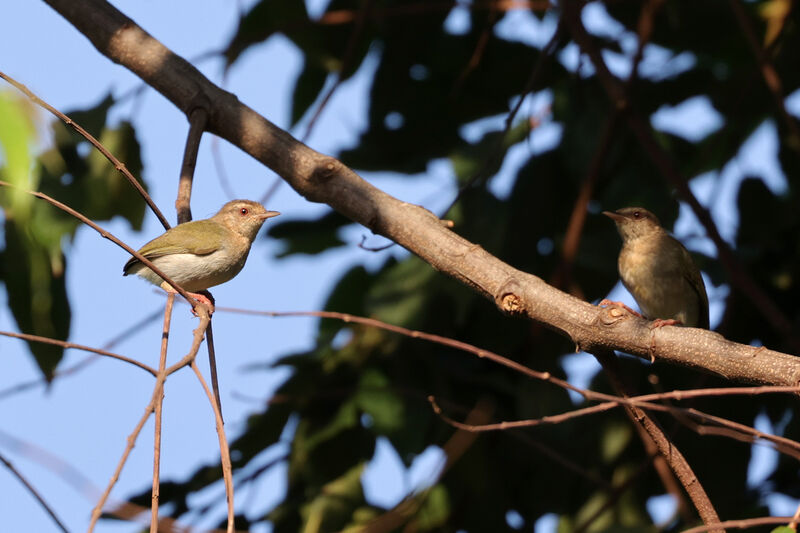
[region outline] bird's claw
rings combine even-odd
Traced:
[[[624,309],[631,314],[635,316],[642,317],[640,313],[632,309],[624,303],[617,301],[613,301],[606,299],[601,300],[598,305],[600,307],[620,307]]]
[[[680,320],[672,319],[656,319],[652,321],[649,327],[652,329],[660,328],[665,326],[674,325],[684,325]]]
[[[212,296],[206,291],[199,293],[189,293],[195,300],[201,304],[206,306],[209,312],[209,316],[213,314],[215,310],[214,300]],[[195,316],[199,316],[196,310],[195,305],[191,309],[192,314]]]

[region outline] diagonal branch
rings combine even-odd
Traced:
[[[35,342],[60,346],[66,349],[75,349],[89,352],[126,362],[136,366],[146,371],[156,377],[156,371],[151,367],[132,358],[104,350],[91,347],[66,341],[28,334],[3,331],[0,331],[0,335]]]
[[[641,408],[629,404],[624,407],[638,430],[642,433],[641,437],[650,454],[652,448],[658,451],[660,457],[668,463],[670,468],[678,479],[697,510],[702,520],[706,524],[719,523],[719,517],[706,492],[688,462],[672,441],[667,436],[656,420]],[[603,350],[596,350],[593,354],[604,369],[614,388],[622,397],[630,397],[627,385],[622,381],[618,361],[613,351]],[[724,529],[712,529],[717,533],[724,533]]]
[[[15,468],[11,462],[6,459],[3,455],[0,455],[0,461],[25,487],[39,503],[56,524],[60,530],[66,533],[70,532],[47,503],[32,484]]]
[[[602,309],[557,290],[537,277],[517,270],[450,230],[430,211],[394,198],[370,184],[336,159],[312,150],[239,101],[236,96],[217,87],[185,60],[173,53],[114,7],[102,0],[45,0],[93,42],[100,52],[131,70],[186,113],[191,111],[198,94],[203,94],[210,104],[208,130],[228,140],[273,170],[310,201],[326,203],[347,217],[396,242],[417,255],[432,266],[461,282],[495,303],[502,312],[540,322],[573,341],[580,349],[613,348],[648,359],[652,357],[721,375],[726,378],[754,383],[793,386],[800,383],[800,358],[769,350],[755,351],[752,347],[728,341],[714,332],[690,328],[664,327],[658,331],[656,343],[647,321],[620,313],[618,309]]]
[[[190,126],[185,147],[183,160],[180,174],[177,198],[175,204],[178,215],[178,224],[188,222],[192,220],[190,205],[193,177],[200,143],[207,121],[207,113],[203,107],[197,107],[190,112],[189,119]]]
[[[143,198],[162,224],[165,229],[169,229],[170,225],[155,203],[140,183],[131,173],[124,164],[118,159],[96,139],[82,127],[60,111],[41,99],[25,86],[4,73],[0,71],[0,77],[22,92],[32,101],[54,115],[85,138],[102,154],[112,163],[117,170],[121,173]]]
[[[164,389],[164,382],[161,380],[154,393],[155,404],[154,409],[155,416],[154,433],[154,452],[151,506],[151,533],[157,533],[159,522],[158,518],[160,487],[160,467],[162,420]],[[164,381],[166,377],[166,360],[170,327],[175,295],[169,294],[165,305],[161,347],[159,361],[159,372],[158,377]]]

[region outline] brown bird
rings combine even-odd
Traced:
[[[654,321],[652,327],[677,324],[708,329],[709,323],[708,298],[700,272],[685,247],[663,229],[655,215],[640,207],[628,207],[612,212],[602,212],[614,221],[624,243],[618,259],[618,269],[622,283],[632,295],[639,306],[644,317]],[[616,303],[605,301],[600,304]]]
[[[245,264],[251,245],[263,223],[269,218],[279,215],[277,211],[268,211],[259,203],[248,200],[234,200],[227,203],[211,218],[183,223],[172,228],[143,246],[139,251],[166,275],[180,285],[194,297],[213,308],[213,302],[199,292],[228,281],[238,274]],[[123,275],[136,274],[169,292],[175,292],[173,288],[137,259],[132,256],[123,267]]]

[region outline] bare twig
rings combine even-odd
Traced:
[[[187,301],[196,311],[198,307],[205,307],[205,305],[192,298],[190,294],[168,277],[148,259],[137,251],[133,249],[109,232],[103,229],[85,216],[66,205],[41,192],[28,190],[17,187],[5,181],[0,181],[0,186],[10,187],[19,190],[43,200],[71,215],[95,230],[104,238],[113,242],[125,250],[132,255],[165,281]]]
[[[798,524],[800,521],[800,506],[799,504],[792,519],[788,526],[789,527],[796,531],[797,529]]]
[[[792,440],[764,433],[748,426],[743,425],[693,409],[679,408],[655,403],[651,400],[670,399],[684,399],[703,396],[719,396],[733,394],[754,395],[772,393],[800,394],[800,386],[796,385],[792,386],[720,388],[689,391],[676,391],[628,398],[606,394],[578,387],[547,372],[539,372],[495,353],[458,340],[392,325],[375,319],[328,311],[305,311],[285,312],[257,311],[224,307],[218,307],[217,311],[260,316],[281,317],[306,316],[335,319],[350,323],[358,323],[390,331],[413,338],[417,338],[444,345],[485,358],[534,379],[544,381],[579,394],[586,399],[611,403],[607,408],[619,405],[675,413],[728,428],[740,437],[744,434],[749,439],[759,438],[770,442],[780,451],[800,459],[800,443]],[[595,406],[581,411],[579,415],[554,415],[557,422],[585,414],[603,411],[607,407]],[[490,430],[538,425],[543,422],[503,422]],[[552,423],[549,416],[547,423]]]
[[[191,362],[191,368],[195,373],[208,398],[214,412],[219,443],[221,462],[223,477],[226,489],[226,496],[228,516],[227,519],[227,533],[234,533],[234,490],[232,472],[232,467],[229,448],[224,430],[224,424],[222,419],[222,415],[214,396],[205,381],[194,359]]]
[[[18,479],[38,502],[41,506],[56,524],[60,530],[65,533],[69,533],[69,531],[53,510],[30,482],[14,467],[12,463],[1,454],[0,455],[0,462],[10,471],[12,475]]]
[[[658,423],[640,408],[632,405],[626,405],[626,410],[636,426],[642,428],[645,435],[641,436],[643,440],[651,442],[653,446],[668,464],[690,498],[704,523],[710,524],[719,522],[719,517],[704,488],[686,459],[675,445],[666,435]],[[617,359],[613,351],[607,350],[597,350],[593,353],[604,369],[608,369],[606,373],[618,394],[625,397],[630,396],[627,384],[622,381]],[[724,533],[724,529],[713,529],[718,533]]]
[[[762,525],[782,524],[786,523],[792,519],[792,517],[760,517],[756,518],[737,520],[731,520],[699,526],[684,530],[682,533],[701,533],[718,529],[726,528],[747,529]]]
[[[206,342],[208,354],[212,388],[216,402],[220,415],[224,424],[224,419],[222,415],[222,411],[221,398],[219,390],[218,376],[213,335],[212,322],[209,322],[206,332]]]
[[[88,499],[93,500],[99,497],[101,491],[82,471],[50,451],[39,446],[34,443],[25,441],[9,434],[0,431],[0,440],[4,446],[32,461],[59,477],[66,483],[71,486],[80,494]],[[119,502],[115,508],[106,510],[107,513],[123,520],[129,520],[149,510],[132,502]],[[161,521],[166,533],[190,533],[190,528],[181,526],[176,520],[165,516]]]
[[[134,359],[118,354],[104,350],[70,342],[28,334],[3,331],[0,331],[0,335],[35,342],[60,346],[67,349],[75,349],[89,352],[126,362],[142,369],[156,377],[156,371],[151,367]]]
[[[116,344],[130,335],[137,332],[146,324],[162,314],[160,309],[141,320],[129,326],[124,330],[113,338],[106,342],[101,349],[108,350]],[[0,399],[5,398],[37,386],[45,386],[49,383],[46,377],[42,377],[30,381],[19,383],[0,391]],[[92,355],[84,358],[73,365],[62,370],[58,370],[53,373],[52,379],[73,374],[81,370],[100,358],[96,355]],[[155,370],[148,366],[147,371],[156,376]],[[56,339],[50,339],[59,343],[66,342]],[[132,363],[138,366],[137,362]]]
[[[161,442],[162,411],[163,405],[164,391],[163,381],[154,394],[155,398],[154,451],[152,495],[151,500],[151,522],[150,533],[158,533],[158,519],[160,484],[160,464]],[[171,319],[174,300],[174,294],[168,294],[164,312],[164,322],[162,332],[162,338],[159,362],[159,376],[166,380],[166,360]]]
[[[0,78],[2,78],[22,92],[32,101],[45,109],[57,117],[85,138],[113,164],[116,170],[122,173],[131,185],[135,188],[155,214],[166,230],[170,225],[155,203],[139,182],[128,170],[124,164],[120,161],[97,140],[83,128],[67,116],[38,97],[24,85],[15,80],[6,74],[0,71]]]
[[[163,381],[159,375],[150,403],[146,406],[145,411],[130,434],[127,439],[127,444],[106,488],[92,511],[88,529],[88,533],[92,533],[102,513],[103,508],[110,495],[111,491],[118,480],[121,472],[131,452],[141,430],[150,415],[153,411],[156,394]]]
[[[189,131],[187,137],[182,165],[180,174],[177,198],[175,204],[177,214],[178,224],[184,223],[192,220],[190,204],[193,178],[200,142],[207,123],[208,113],[201,107],[197,107],[189,114]]]
[[[127,445],[106,488],[92,512],[88,533],[92,533],[96,524],[102,513],[102,509],[106,502],[114,485],[115,485],[131,451],[145,422],[154,411],[157,399],[167,377],[172,373],[192,362],[195,358],[201,344],[205,330],[210,320],[207,307],[200,304],[197,309],[200,320],[198,327],[193,332],[193,341],[189,353],[182,360],[163,371],[158,373],[150,401],[134,429],[127,439]]]

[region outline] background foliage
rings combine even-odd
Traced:
[[[244,13],[224,55],[231,66],[258,44],[282,34],[304,53],[305,64],[294,85],[293,122],[314,113],[335,81],[349,78],[368,61],[375,62],[367,127],[355,145],[335,156],[358,171],[384,171],[411,176],[445,159],[463,193],[443,217],[454,220],[456,231],[505,261],[592,302],[607,295],[615,283],[619,236],[599,211],[630,205],[647,206],[670,228],[678,216],[680,200],[626,122],[629,112],[657,125],[657,112],[691,102],[716,119],[718,127],[694,128],[688,112],[684,128],[652,130],[659,145],[707,204],[739,220],[731,242],[748,275],[799,327],[800,215],[797,198],[800,152],[796,118],[781,109],[800,86],[798,15],[781,0],[741,3],[757,41],[754,48],[730,3],[608,1],[587,6],[583,14],[593,42],[626,85],[629,106],[621,110],[609,99],[589,58],[580,55],[568,27],[559,26],[559,8],[534,2],[525,40],[501,29],[508,14],[500,5],[333,0],[320,18],[310,19],[303,0],[262,1]],[[290,376],[231,444],[235,468],[246,469],[267,448],[290,438],[287,492],[281,503],[259,518],[239,516],[239,530],[269,520],[276,532],[347,530],[371,522],[379,530],[428,531],[477,531],[530,530],[541,516],[556,513],[561,531],[654,531],[648,501],[666,492],[623,411],[613,411],[555,426],[484,434],[467,441],[433,413],[426,398],[432,394],[455,419],[477,414],[489,421],[535,418],[580,406],[564,392],[455,350],[359,325],[321,320],[314,348],[263,366],[290,368]],[[501,316],[492,304],[412,256],[387,258],[377,270],[354,267],[332,287],[325,309],[372,317],[397,325],[456,338],[502,354],[538,370],[565,377],[573,346],[565,339],[534,324]],[[67,264],[61,245],[76,229],[65,216],[4,192],[5,232],[2,272],[10,307],[21,331],[62,338],[69,334],[69,307],[62,277]],[[55,124],[55,146],[33,163],[13,160],[11,153],[25,154],[26,118],[22,112],[13,124],[3,120],[0,136],[7,157],[2,179],[37,187],[100,221],[121,213],[135,227],[141,224],[144,204],[64,126]],[[733,519],[767,514],[766,498],[776,494],[800,496],[795,460],[783,457],[762,486],[747,485],[751,446],[732,440],[700,436],[668,418],[660,419],[691,464],[721,516]],[[407,466],[430,445],[443,447],[448,458],[439,478],[390,511],[367,503],[360,477],[380,438],[387,439]],[[716,330],[730,339],[796,353],[794,348],[730,281],[707,242],[693,234],[689,242],[710,280],[714,305],[724,309]],[[313,220],[274,223],[268,236],[286,243],[281,257],[318,254],[345,244],[346,219],[332,213]],[[751,426],[760,413],[788,437],[797,437],[796,415],[785,398],[699,399],[692,406]],[[758,172],[733,180],[726,172],[755,131],[765,127],[775,132],[783,184],[769,186]],[[627,377],[641,392],[725,384],[688,370],[623,360]],[[94,109],[72,115],[140,176],[138,146],[129,126],[105,127],[110,98]],[[162,487],[161,497],[178,517],[190,512],[189,497],[219,481],[222,472],[212,463],[185,480]],[[644,6],[656,7],[652,31],[635,75],[631,76]],[[765,83],[757,55],[763,46],[782,83],[779,103]],[[589,210],[574,257],[564,248],[572,212]],[[48,377],[60,358],[59,350],[31,345],[37,364]],[[671,531],[691,524],[693,515],[676,512],[661,528]],[[526,87],[533,95],[506,126],[504,121]],[[735,206],[716,206],[722,190],[734,190]],[[607,391],[603,375],[596,375],[590,387]],[[150,492],[144,489],[134,500],[149,506]],[[591,10],[602,15],[602,24],[592,24]],[[34,167],[32,182],[19,168]],[[498,183],[500,169],[512,179]]]

